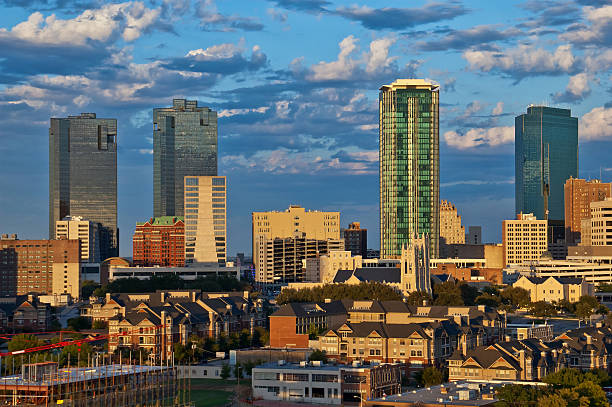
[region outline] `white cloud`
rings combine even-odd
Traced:
[[[310,71],[307,78],[314,81],[339,80],[347,80],[353,78],[363,79],[368,76],[370,77],[386,70],[391,67],[398,57],[389,57],[389,49],[397,40],[392,37],[386,37],[374,40],[370,43],[369,50],[358,57],[355,55],[358,50],[358,40],[352,34],[342,40],[339,44],[340,49],[337,60],[329,62],[322,61],[310,67]]]
[[[10,30],[0,29],[0,36],[7,36],[40,44],[63,45],[86,45],[89,41],[108,42],[114,40],[120,35],[125,41],[133,41],[156,22],[160,13],[160,9],[149,9],[141,2],[127,2],[116,4],[107,4],[98,9],[86,10],[73,19],[60,19],[53,14],[45,18],[41,12],[35,12],[29,16],[27,20],[16,25]]]
[[[603,106],[594,108],[590,111],[582,116],[579,122],[579,137],[584,140],[600,140],[612,138],[612,107],[608,108]]]
[[[577,62],[570,45],[561,45],[553,52],[530,45],[519,45],[517,48],[500,51],[489,51],[473,50],[465,51],[462,56],[467,61],[469,69],[486,72],[498,70],[513,76],[521,77],[530,74],[551,74],[572,72],[575,68]]]
[[[500,101],[499,101],[493,109],[492,112],[493,115],[499,115],[503,113],[504,102]]]
[[[186,55],[188,57],[195,57],[196,60],[209,60],[228,59],[233,57],[242,53],[242,47],[231,43],[220,44],[211,46],[205,49],[198,49],[189,51]]]
[[[611,42],[610,36],[612,32],[612,5],[608,5],[598,8],[589,6],[583,8],[583,15],[589,22],[590,26],[581,25],[574,29],[570,26],[569,30],[560,36],[561,39],[577,44],[603,44]]]
[[[83,107],[91,103],[92,99],[87,96],[83,95],[79,95],[73,99],[73,103],[77,106],[79,107]]]
[[[513,142],[514,140],[514,126],[499,126],[501,127],[481,128],[475,128],[468,130],[465,134],[461,134],[455,131],[448,131],[444,133],[443,137],[448,146],[461,150],[463,150],[487,146],[489,147],[493,147]]]
[[[568,84],[564,93],[558,93],[554,95],[556,101],[573,101],[580,100],[589,95],[591,91],[589,84],[589,79],[587,73],[581,73],[571,76],[569,79]]]
[[[152,155],[154,153],[153,150],[154,149],[138,149],[139,153],[145,155]]]
[[[267,106],[262,106],[264,107],[252,108],[230,109],[223,109],[218,113],[218,117],[230,117],[238,115],[243,115],[249,113],[258,113],[262,114],[267,112],[271,108]]]

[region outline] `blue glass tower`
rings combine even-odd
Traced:
[[[564,109],[541,106],[529,106],[526,113],[515,117],[515,212],[532,213],[539,219],[564,220],[564,182],[571,177],[578,178],[578,118],[572,117],[570,109]]]

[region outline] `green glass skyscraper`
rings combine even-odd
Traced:
[[[184,176],[217,176],[217,113],[206,107],[198,107],[197,102],[183,99],[174,99],[172,108],[157,108],[153,110],[154,130],[153,134],[154,154],[154,217],[169,216],[184,216]]]
[[[571,116],[571,111],[567,109],[554,108],[542,106],[529,106],[526,114],[521,114],[515,118],[515,205],[516,213],[532,213],[539,219],[545,219],[559,221],[564,220],[564,183],[571,177],[578,178],[578,119]]]
[[[381,86],[379,96],[379,153],[380,201],[380,230],[381,258],[400,258],[403,244],[409,244],[413,236],[428,235],[430,243],[430,258],[438,257],[439,234],[439,86],[424,80],[416,79],[399,79],[389,85]]]

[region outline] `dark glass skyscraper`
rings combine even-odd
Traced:
[[[96,118],[95,113],[84,113],[78,116],[70,116],[66,118],[51,118],[49,133],[49,237],[55,239],[55,222],[67,216],[80,216],[84,219],[99,224],[100,254],[101,259],[118,256],[117,199],[117,120]]]
[[[529,106],[526,114],[521,114],[515,118],[515,207],[517,213],[532,213],[539,219],[546,219],[560,221],[564,220],[564,183],[571,177],[578,178],[578,119],[571,116],[571,111],[567,109],[554,108],[542,106]]]
[[[217,113],[206,107],[198,107],[197,102],[183,99],[174,99],[172,107],[153,109],[154,135],[154,217],[169,216],[184,216],[184,176],[217,176]]]
[[[438,254],[440,228],[439,223],[440,209],[439,186],[439,87],[432,83],[417,79],[401,79],[380,88],[379,99],[380,229],[381,258],[397,258],[401,256],[402,246],[409,243],[414,236],[428,235],[430,244],[430,256],[435,259]]]

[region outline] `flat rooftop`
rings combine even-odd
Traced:
[[[71,383],[115,377],[140,373],[153,372],[157,372],[170,369],[170,367],[162,366],[130,365],[124,365],[115,364],[106,366],[92,367],[68,368],[57,369],[57,373],[51,374],[49,378],[38,381],[33,381],[23,380],[22,374],[0,377],[0,389],[4,386],[49,386],[53,385]]]
[[[494,396],[495,394],[495,388],[502,384],[461,382],[453,382],[421,389],[414,390],[397,395],[390,395],[383,398],[368,400],[368,404],[377,404],[382,403],[396,406],[404,403],[408,406],[414,403],[419,402],[429,405],[454,406],[484,406],[491,405],[497,401]],[[469,394],[470,398],[465,400],[460,400],[460,391],[464,396]]]
[[[338,372],[340,369],[358,371],[361,369],[369,369],[384,365],[391,364],[393,363],[373,364],[368,365],[362,364],[358,366],[337,364],[339,365],[328,364],[313,365],[312,362],[306,363],[304,367],[297,363],[289,363],[285,362],[284,364],[280,365],[276,362],[269,362],[256,366],[255,368],[265,369],[284,370],[324,371],[334,372]]]

